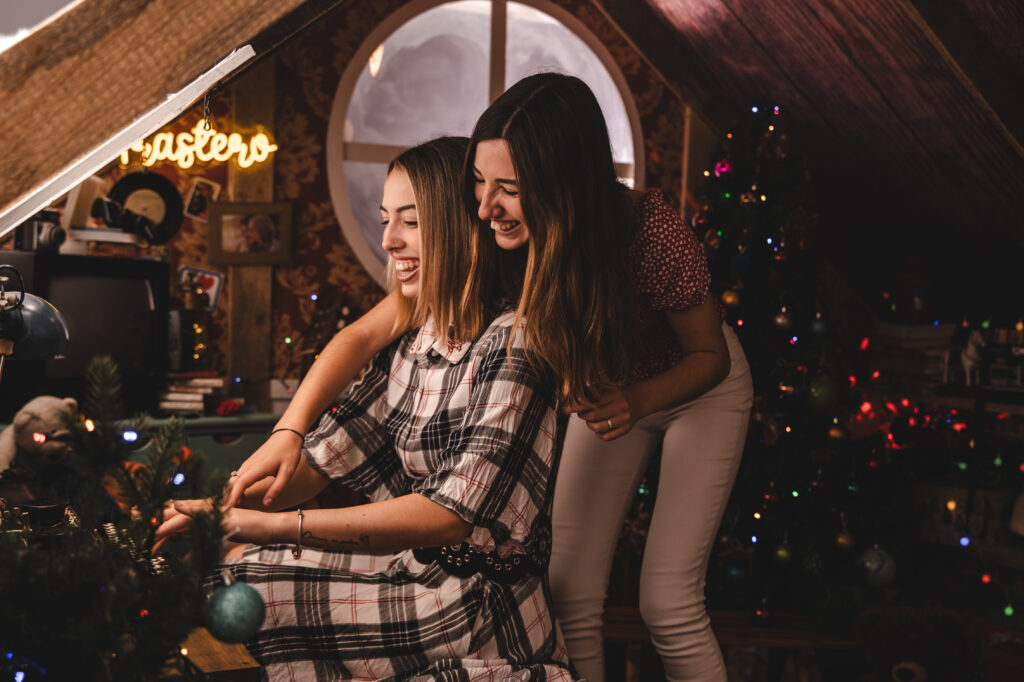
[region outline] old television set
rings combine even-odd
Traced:
[[[168,370],[169,263],[155,260],[73,255],[43,252],[0,251],[0,262],[14,266],[20,273],[27,291],[47,300],[59,310],[67,323],[69,338],[66,358],[45,360],[9,359],[0,382],[0,423],[8,423],[24,403],[38,395],[71,396],[81,401],[84,396],[86,369],[93,356],[109,354],[117,363],[122,379],[122,395],[128,412],[153,411]]]

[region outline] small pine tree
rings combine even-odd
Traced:
[[[203,577],[222,559],[219,511],[197,516],[191,534],[191,552],[183,559],[152,556],[154,533],[162,518],[164,505],[175,490],[173,478],[183,470],[194,471],[195,462],[182,459],[183,421],[174,418],[152,433],[146,416],[123,420],[120,375],[110,357],[94,358],[87,370],[87,389],[80,414],[71,422],[74,458],[74,484],[70,491],[68,522],[56,533],[5,526],[0,534],[0,603],[4,603],[4,617],[0,619],[0,679],[18,679],[19,670],[25,679],[156,680],[189,631],[201,623],[204,597],[200,587]],[[133,451],[133,434],[142,439],[152,436],[146,463],[131,475],[126,464]],[[116,490],[128,503],[130,514],[119,514],[108,493]],[[212,483],[217,491],[223,484],[223,479]]]

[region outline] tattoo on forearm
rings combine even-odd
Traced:
[[[339,539],[327,538],[313,535],[310,531],[304,531],[302,535],[303,540],[313,540],[330,546],[349,547],[369,547],[370,543],[370,537],[366,534],[360,535],[358,540],[344,539]]]

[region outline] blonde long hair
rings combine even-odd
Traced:
[[[461,293],[469,273],[470,257],[466,242],[474,227],[474,220],[459,196],[462,169],[468,145],[468,137],[439,137],[406,150],[388,164],[388,174],[399,168],[406,173],[411,183],[416,205],[420,245],[420,289],[415,299],[399,295],[399,311],[395,323],[395,331],[421,326],[432,311],[441,340],[447,341],[450,327],[455,321]],[[487,299],[482,299],[468,304],[474,315],[486,315]],[[469,340],[476,338],[480,333],[467,335],[469,330],[456,324],[454,331],[455,338]],[[388,288],[395,291],[396,283],[393,261],[388,261]]]
[[[527,355],[551,373],[560,402],[574,404],[593,399],[608,388],[624,383],[630,370],[634,296],[628,264],[628,252],[633,230],[632,201],[616,177],[606,125],[598,103],[590,89],[576,77],[546,72],[522,79],[497,98],[479,119],[471,137],[463,176],[467,201],[476,207],[472,162],[478,142],[497,138],[506,141],[516,173],[523,217],[530,232],[517,307],[517,319],[526,318]],[[489,292],[488,274],[503,257],[490,229],[479,223],[473,233],[469,281],[462,295],[463,304]]]

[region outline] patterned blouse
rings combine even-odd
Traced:
[[[548,605],[545,577],[550,535],[549,507],[565,421],[554,411],[552,391],[541,383],[524,355],[518,333],[510,355],[507,347],[515,314],[508,312],[497,318],[475,343],[439,343],[431,320],[377,356],[364,377],[350,386],[339,403],[328,410],[305,440],[303,455],[320,472],[366,493],[374,502],[416,492],[450,509],[474,526],[462,546],[378,554],[304,549],[299,559],[292,559],[289,546],[250,547],[239,563],[229,564],[236,576],[262,592],[268,613],[256,641],[247,644],[270,679],[464,679],[495,679],[572,680],[564,645]]]
[[[635,229],[629,252],[630,267],[637,296],[636,321],[639,337],[638,354],[631,381],[640,381],[665,372],[682,360],[682,349],[663,311],[682,311],[705,302],[710,290],[710,274],[705,253],[692,230],[667,203],[659,190],[649,190],[638,200],[635,211]]]

